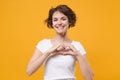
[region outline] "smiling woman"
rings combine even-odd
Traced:
[[[66,16],[62,13],[58,11],[56,11],[53,15],[52,22],[54,23],[52,25],[53,27],[56,31],[56,33],[61,34],[63,33],[64,36],[65,32],[67,32],[69,25],[68,19],[67,16]]]
[[[90,67],[86,58],[86,52],[81,43],[80,42],[69,39],[67,33],[69,29],[69,28],[74,26],[76,21],[76,16],[74,12],[73,12],[71,8],[70,8],[66,5],[59,5],[55,8],[52,8],[50,9],[48,18],[44,21],[46,22],[48,27],[54,29],[57,35],[50,39],[44,39],[38,42],[38,43],[36,46],[35,52],[34,53],[27,67],[27,74],[30,75],[34,73],[38,68],[40,68],[43,63],[45,64],[44,67],[45,67],[44,80],[76,80],[75,76],[74,75],[74,70],[75,62],[78,61],[80,65],[80,69],[82,73],[85,80],[93,80],[93,76],[94,76],[92,69]]]

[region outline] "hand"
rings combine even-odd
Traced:
[[[57,53],[65,55],[71,55],[76,56],[78,52],[76,48],[70,43],[66,42],[68,43],[64,43],[59,47],[57,49]]]
[[[58,43],[57,45],[52,45],[54,46],[50,48],[47,52],[51,54],[51,53],[55,53],[59,50],[57,50],[59,46],[60,47],[62,43]]]

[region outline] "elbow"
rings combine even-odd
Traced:
[[[92,72],[89,76],[91,77],[87,80],[94,80],[94,73]]]
[[[26,74],[29,76],[33,75],[31,74],[33,73],[31,73],[27,71],[26,70]]]
[[[27,68],[26,73],[29,77],[30,76],[32,75],[32,71],[28,68]]]
[[[92,80],[94,80],[94,75],[93,71],[91,76]]]
[[[94,73],[90,74],[84,74],[84,76],[85,80],[94,80]]]

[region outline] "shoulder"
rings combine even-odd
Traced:
[[[36,46],[36,49],[37,47],[40,51],[44,53],[45,51],[51,47],[50,40],[48,39],[43,39],[39,41],[38,42]]]
[[[39,42],[45,42],[49,40],[46,38],[38,41]]]
[[[45,44],[49,42],[49,39],[45,38],[45,39],[40,40],[36,43],[41,44]]]
[[[80,41],[73,41],[72,44],[82,55],[86,54],[86,52],[83,46]]]
[[[38,46],[41,47],[39,46],[43,47],[47,45],[49,45],[50,41],[50,40],[45,38],[45,39],[40,40],[37,42],[37,46]]]
[[[84,47],[80,41],[73,41],[72,44],[75,48],[79,50],[82,49],[83,51]]]

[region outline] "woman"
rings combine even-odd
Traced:
[[[90,67],[86,58],[86,53],[80,42],[69,39],[68,35],[67,34],[69,28],[74,26],[76,21],[76,16],[74,12],[73,12],[71,8],[70,8],[66,5],[58,5],[57,7],[53,8],[50,9],[48,18],[44,21],[46,22],[48,27],[51,28],[52,28],[55,30],[56,34],[53,38],[49,39],[44,39],[39,42],[36,46],[36,48],[34,54],[31,59],[27,67],[27,74],[30,75],[34,73],[38,68],[40,68],[43,63],[44,63],[45,71],[44,76],[44,80],[75,80],[74,71],[75,60],[79,62],[81,71],[83,76],[85,80],[93,80],[93,73]]]

